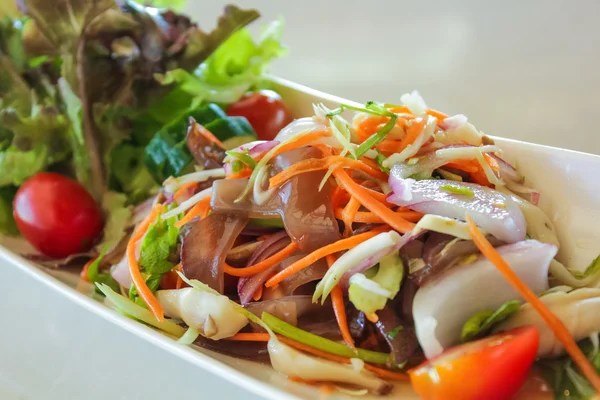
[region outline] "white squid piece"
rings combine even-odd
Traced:
[[[413,315],[417,337],[427,359],[438,355],[444,350],[459,343],[462,328],[465,322],[475,313],[484,310],[495,310],[507,301],[523,298],[506,280],[492,263],[481,256],[476,261],[470,264],[456,266],[440,274],[438,278],[417,290],[413,305]],[[528,240],[500,247],[498,251],[520,278],[537,294],[548,289],[548,265],[557,252],[556,246],[532,240]]]
[[[565,325],[573,338],[577,341],[583,339],[600,330],[600,319],[597,314],[600,307],[600,289],[592,288],[582,288],[568,293],[564,292],[556,292],[544,295],[540,299]],[[534,325],[540,333],[540,344],[537,352],[538,357],[553,357],[565,353],[562,345],[557,339],[552,331],[537,312],[530,304],[522,305],[520,311],[496,327],[494,331],[504,331],[527,325]]]
[[[198,330],[201,335],[210,339],[217,340],[229,337],[234,335],[248,323],[248,319],[243,315],[237,311],[232,303],[227,297],[209,292],[204,292],[190,287],[176,290],[159,290],[157,293],[157,298],[168,317],[181,319],[190,327]]]

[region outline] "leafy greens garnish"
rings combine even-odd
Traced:
[[[519,311],[521,304],[521,302],[517,300],[513,300],[505,303],[496,310],[497,311],[487,310],[481,311],[473,315],[464,325],[462,329],[461,338],[464,343],[484,336],[491,331],[494,326],[505,320]]]

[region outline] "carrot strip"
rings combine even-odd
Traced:
[[[263,292],[263,286],[261,285],[256,291],[253,296],[253,300],[255,301],[259,301],[261,299]]]
[[[185,215],[181,220],[178,221],[173,225],[177,228],[179,228],[186,224],[196,217],[205,214],[207,209],[210,209],[210,205],[211,197],[209,196],[202,199],[191,208]]]
[[[299,137],[295,140],[281,145],[277,148],[271,156],[274,157],[281,154],[291,150],[305,146],[321,138],[331,136],[331,133],[328,131],[316,131],[305,134]]]
[[[189,189],[192,189],[196,187],[197,186],[197,182],[191,182],[181,186],[174,194],[173,198],[176,200],[186,193]]]
[[[352,233],[352,225],[358,211],[361,206],[360,202],[353,197],[352,197],[349,202],[343,210],[342,213],[341,218],[345,225],[344,233],[344,237],[349,237]]]
[[[335,186],[335,187],[332,193],[332,198],[331,202],[333,207],[336,208],[346,201],[349,200],[347,192],[339,186]]]
[[[198,123],[194,120],[192,123],[192,132],[195,134],[199,134],[201,135],[209,141],[218,145],[222,148],[226,148],[223,144],[213,133],[208,130],[202,125]]]
[[[238,179],[247,178],[252,175],[252,170],[249,168],[245,168],[240,171],[227,176],[226,179]]]
[[[425,125],[425,120],[418,121],[414,119],[412,125],[408,128],[405,136],[401,140],[399,144],[398,149],[396,152],[400,152],[410,145],[410,144],[414,143],[421,133]]]
[[[313,144],[312,147],[314,147],[322,151],[324,157],[332,156],[333,154],[332,148],[330,146],[323,144]]]
[[[563,323],[535,294],[520,278],[489,242],[481,232],[471,218],[467,215],[467,224],[471,238],[478,248],[487,259],[492,262],[505,278],[519,293],[526,301],[530,303],[546,323],[571,357],[583,374],[594,387],[597,392],[600,393],[600,377],[588,359],[578,346],[568,329]]]
[[[387,181],[388,175],[378,169],[373,168],[361,161],[351,159],[346,157],[338,156],[331,156],[321,159],[310,159],[301,161],[293,165],[269,179],[270,184],[270,188],[277,187],[297,174],[330,168],[334,164],[342,164],[346,167],[362,171],[375,178]]]
[[[398,140],[390,139],[386,139],[381,142],[374,147],[380,151],[386,153],[395,153],[400,152],[400,143],[402,143]]]
[[[340,363],[347,364],[351,363],[350,358],[345,357],[332,354],[326,352],[295,341],[279,335],[276,335],[279,340],[293,348],[325,359]],[[377,367],[370,364],[365,363],[364,366],[365,369],[374,373],[380,377],[385,379],[399,381],[408,381],[408,375],[400,372],[396,372]],[[240,341],[268,342],[270,338],[269,333],[239,333],[231,337],[225,339],[227,340]]]
[[[91,265],[96,259],[97,258],[92,258],[85,264],[80,274],[80,278],[85,281],[88,282],[89,282],[88,273],[88,271]]]
[[[243,341],[264,342],[268,342],[270,338],[270,337],[269,333],[238,333],[230,337],[226,338],[226,340],[237,341]]]
[[[356,223],[368,223],[381,224],[386,223],[380,217],[375,214],[371,212],[364,212],[358,211],[355,215],[352,221]],[[413,222],[418,222],[422,218],[424,214],[416,211],[400,211],[395,213],[408,221]],[[343,208],[337,208],[333,210],[336,218],[343,221]]]
[[[405,106],[394,106],[388,109],[388,110],[393,113],[398,114],[408,114],[413,115],[412,111],[407,107]]]
[[[456,169],[470,173],[474,173],[478,171],[480,167],[478,162],[475,160],[453,160],[444,165],[447,167]]]
[[[337,168],[333,173],[334,175],[351,196],[356,198],[362,205],[374,213],[393,228],[401,233],[405,233],[412,230],[415,225],[401,217],[383,204],[373,198],[369,192],[352,180],[346,172],[342,168]]]
[[[265,284],[266,287],[273,287],[289,277],[313,264],[320,259],[334,253],[352,248],[365,241],[389,229],[386,227],[378,227],[367,232],[356,235],[336,242],[328,245],[316,250],[305,257],[293,263],[268,280]]]
[[[355,343],[350,331],[347,320],[343,293],[340,286],[336,285],[332,291],[331,296],[333,309],[342,337],[351,349],[355,349]],[[336,257],[332,254],[326,256],[328,268],[330,268],[336,260]]]
[[[298,245],[296,243],[292,242],[283,249],[266,259],[251,266],[243,268],[235,268],[225,264],[224,272],[228,274],[228,275],[241,277],[250,276],[255,274],[266,270],[272,266],[277,264],[284,260],[291,255],[298,249]]]
[[[177,273],[176,289],[180,289],[182,288],[184,283],[180,275],[178,274]],[[173,270],[177,271],[182,272],[182,264],[180,263],[173,268]]]
[[[133,234],[128,243],[126,250],[130,274],[134,285],[141,298],[159,322],[164,320],[164,312],[162,307],[152,292],[147,285],[141,274],[138,262],[136,258],[135,250],[137,241],[141,239],[151,223],[155,220],[164,207],[160,204],[156,204],[147,217],[141,222],[139,226]]]
[[[492,157],[486,153],[483,153],[484,158],[489,166],[496,172],[499,172],[500,168],[498,163],[497,160]]]
[[[431,109],[427,109],[426,112],[427,114],[437,118],[438,122],[442,122],[449,116],[445,114],[436,110]]]

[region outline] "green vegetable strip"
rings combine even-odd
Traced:
[[[382,172],[384,172],[388,174],[390,174],[390,168],[388,168],[383,165],[383,161],[387,160],[386,159],[386,157],[378,151],[377,150],[377,155],[375,159],[378,165]]]
[[[332,341],[305,331],[287,323],[267,313],[263,313],[261,318],[264,323],[276,333],[280,334],[288,338],[323,351],[340,356],[352,358],[358,358],[366,362],[377,364],[387,364],[390,359],[389,354],[361,349],[356,349],[356,352],[343,344]]]
[[[241,162],[248,166],[249,168],[253,169],[256,167],[257,163],[252,157],[250,157],[248,153],[239,152],[231,151],[227,151],[226,154],[237,159]]]
[[[124,314],[124,315],[138,320],[159,329],[176,337],[181,337],[187,331],[182,327],[167,319],[161,322],[157,321],[150,311],[136,304],[130,300],[118,294],[105,284],[101,284],[95,283],[98,288],[106,297],[110,301],[116,306],[117,310]]]
[[[397,115],[394,114],[386,124],[380,129],[363,142],[356,150],[357,157],[361,157],[363,155],[369,150],[384,140],[387,135],[394,127],[398,118]]]
[[[440,189],[451,193],[456,194],[472,197],[474,196],[474,195],[473,191],[468,188],[464,187],[459,187],[451,185],[441,185]]]
[[[340,107],[334,110],[327,114],[327,117],[335,116],[340,114],[346,110],[351,110],[360,112],[364,112],[372,115],[381,116],[388,116],[390,117],[395,115],[387,110],[378,107],[374,107],[375,102],[368,102],[366,108],[354,106],[346,104],[341,104]]]

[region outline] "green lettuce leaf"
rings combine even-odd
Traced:
[[[495,311],[489,310],[480,311],[474,315],[464,324],[461,335],[462,342],[465,342],[480,338],[489,333],[494,326],[505,320],[519,311],[521,304],[521,302],[517,300],[513,300],[505,303]]]
[[[0,234],[13,236],[18,234],[19,232],[13,217],[12,208],[12,204],[16,191],[16,187],[4,187],[0,189]]]
[[[128,195],[130,203],[134,204],[149,197],[150,194],[156,191],[158,187],[143,161],[144,157],[144,148],[125,143],[123,143],[114,148],[111,155],[110,171],[122,190]]]
[[[595,398],[595,391],[592,386],[580,372],[568,355],[558,358],[541,360],[535,363],[542,373],[545,379],[550,385],[554,392],[556,400],[586,400]],[[600,373],[600,354],[597,348],[589,338],[578,342],[580,348],[590,361],[598,373]],[[595,339],[598,340],[597,333]]]
[[[176,84],[179,89],[193,96],[196,102],[209,101],[220,103],[229,103],[237,101],[247,90],[259,83],[263,74],[274,59],[282,56],[288,51],[281,43],[283,28],[283,20],[276,20],[264,28],[259,41],[255,42],[247,29],[240,30],[233,35],[224,43],[192,74],[184,69],[174,69],[163,75],[156,75],[156,79],[164,85]]]
[[[102,241],[96,247],[102,251],[110,251],[116,247],[126,234],[126,228],[129,226],[132,213],[131,207],[126,206],[127,202],[127,196],[121,193],[111,192],[106,192],[103,197],[102,202],[102,208],[106,218],[106,222],[103,230]]]
[[[103,292],[99,290],[97,284],[103,284],[108,286],[114,291],[120,291],[120,286],[117,281],[113,278],[108,270],[102,271],[98,270],[102,260],[106,256],[106,251],[103,251],[90,265],[88,268],[87,275],[89,282],[93,283],[95,288],[96,293],[103,294]]]
[[[3,171],[0,175],[0,186],[14,185],[19,186],[27,179],[34,174],[44,169],[47,165],[47,148],[41,144],[28,151],[21,151],[13,145],[0,153],[0,171]]]

